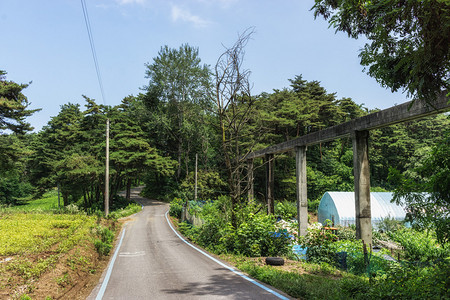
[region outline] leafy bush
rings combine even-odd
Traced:
[[[297,215],[297,207],[295,203],[285,200],[281,202],[277,202],[275,206],[275,214],[285,220],[289,220],[296,217]]]
[[[248,256],[275,256],[287,254],[290,250],[289,245],[290,245],[290,241],[288,237],[287,231],[277,230],[275,226],[275,221],[273,217],[263,214],[250,214],[247,216],[247,220],[244,222],[236,229],[234,237],[234,252]]]
[[[181,218],[181,215],[183,207],[184,201],[180,198],[175,198],[170,202],[169,215],[177,218]]]
[[[334,257],[335,253],[333,248],[331,246],[333,242],[337,241],[337,236],[331,232],[323,229],[320,223],[316,223],[309,227],[307,231],[307,235],[303,237],[299,237],[299,244],[307,247],[307,251],[306,254],[309,261],[317,263],[324,262],[330,263],[334,263]]]
[[[109,229],[109,228],[101,226],[96,227],[96,235],[99,237],[94,240],[94,245],[96,249],[100,256],[105,256],[109,255],[111,248],[112,250],[112,245],[114,238],[114,232]]]
[[[355,225],[353,225],[348,227],[340,226],[341,225],[337,226],[338,230],[335,233],[339,240],[343,240],[354,241],[356,240],[356,229]]]
[[[237,220],[237,224],[236,228],[231,225],[231,221],[229,215],[223,211],[228,208],[228,198],[222,197],[214,202],[207,202],[203,206],[197,205],[190,205],[192,212],[203,219],[204,223],[201,227],[197,227],[182,223],[180,225],[180,231],[200,245],[208,249],[217,253],[231,253],[240,254],[248,256],[275,256],[288,254],[290,250],[290,241],[286,230],[277,229],[275,225],[275,218],[264,213],[252,213],[261,209],[256,205],[246,205],[237,209],[235,214]]]
[[[308,201],[308,210],[309,212],[313,212],[316,213],[318,209],[320,202],[321,198],[313,200],[312,201]]]
[[[429,261],[438,259],[442,259],[446,257],[450,256],[450,252],[449,247],[442,247],[437,243],[436,239],[431,231],[427,233],[414,230],[410,228],[403,228],[394,232],[388,232],[389,237],[403,246],[404,250],[404,254],[406,259],[414,261]]]
[[[434,264],[430,266],[423,268],[406,264],[392,264],[392,266],[386,275],[375,278],[371,287],[364,295],[360,295],[360,299],[413,299],[448,299],[448,289],[450,285],[450,263],[449,259],[445,259],[438,264]]]

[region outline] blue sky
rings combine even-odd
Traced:
[[[357,103],[364,103],[366,107],[382,109],[407,101],[406,94],[392,93],[363,72],[363,68],[359,63],[358,53],[364,44],[364,39],[352,40],[343,33],[336,33],[322,18],[315,20],[311,9],[315,0],[179,0],[86,0],[107,104],[116,106],[127,95],[139,93],[141,87],[147,84],[145,77],[145,63],[151,63],[163,45],[177,49],[183,42],[198,48],[203,63],[213,66],[226,46],[232,46],[239,33],[250,27],[255,27],[255,34],[247,46],[244,67],[252,71],[253,95],[290,86],[288,81],[301,73],[306,80],[318,80],[330,92],[335,92],[338,98],[350,97]],[[38,130],[48,122],[51,116],[57,115],[61,105],[70,102],[84,104],[83,95],[93,98],[99,103],[103,103],[92,57],[80,0],[0,0],[0,7],[0,69],[8,72],[7,79],[20,83],[33,82],[24,92],[32,104],[30,108],[43,108],[27,120]]]

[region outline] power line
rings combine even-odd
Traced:
[[[86,26],[88,34],[91,50],[94,62],[98,80],[100,88],[103,101],[103,102],[106,106],[106,103],[104,91],[101,76],[99,67],[96,53],[95,49],[93,36],[92,33],[88,14],[87,7],[85,1],[86,0],[81,0],[82,7]]]

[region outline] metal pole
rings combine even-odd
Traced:
[[[106,124],[106,158],[105,177],[105,197],[104,202],[105,212],[105,216],[108,216],[109,212],[109,128],[110,126],[109,119],[107,119]]]
[[[198,171],[198,154],[196,154],[195,167],[195,189],[194,200],[197,201],[197,185],[198,173],[197,175]]]

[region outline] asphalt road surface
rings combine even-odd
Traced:
[[[88,299],[290,299],[280,292],[237,274],[235,270],[220,261],[215,261],[180,238],[169,225],[166,214],[169,208],[168,204],[143,198],[138,195],[140,188],[132,189],[132,197],[144,206],[143,210],[134,216],[124,227],[123,237],[112,257],[108,271],[103,275],[100,283],[93,291]]]

